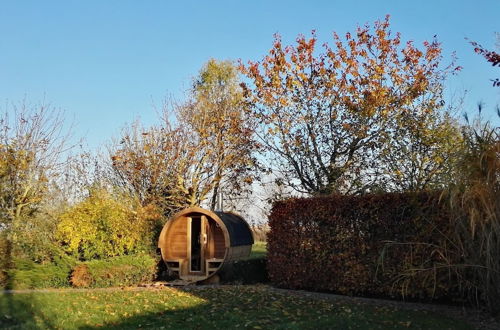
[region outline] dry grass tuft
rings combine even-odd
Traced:
[[[90,287],[92,283],[92,276],[90,273],[88,266],[84,264],[74,266],[71,276],[70,280],[71,284],[75,287],[80,288]]]

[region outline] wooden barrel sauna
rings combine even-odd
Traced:
[[[169,271],[177,275],[181,280],[190,281],[201,281],[210,277],[232,261],[249,256],[254,241],[249,225],[242,217],[233,213],[211,211],[196,207],[191,207],[176,214],[166,223],[160,234],[158,245],[163,259]]]

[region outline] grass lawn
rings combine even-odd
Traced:
[[[265,286],[224,286],[220,287],[199,287],[183,290],[171,288],[136,290],[104,290],[84,291],[68,290],[48,292],[0,294],[0,328],[69,328],[90,329],[94,328],[127,329],[147,328],[170,329],[230,329],[239,328],[262,329],[318,329],[325,328],[386,329],[390,328],[413,329],[471,329],[465,323],[425,312],[406,311],[385,307],[376,307],[302,298],[275,291]]]
[[[265,257],[267,252],[267,242],[257,241],[253,244],[252,249],[250,255],[248,258],[249,259],[253,259]]]

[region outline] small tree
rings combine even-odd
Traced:
[[[56,249],[53,245],[53,235],[54,219],[46,212],[40,212],[50,195],[52,186],[59,174],[65,159],[64,154],[67,149],[68,134],[64,131],[62,112],[45,105],[34,107],[24,102],[0,111],[0,237],[1,243],[0,264],[4,279],[8,285],[9,277],[6,270],[15,266],[12,260],[14,256],[28,257],[35,261],[42,261],[53,257]],[[38,245],[33,248],[34,241]]]
[[[399,191],[415,191],[433,189],[445,189],[453,179],[456,162],[462,141],[462,137],[457,121],[438,106],[427,107],[420,103],[392,118],[396,121],[393,126],[397,128],[388,133],[391,142],[383,145],[378,156],[378,164],[375,173],[381,174],[376,179],[378,186],[384,186],[384,190]]]

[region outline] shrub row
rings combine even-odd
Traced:
[[[65,260],[58,260],[52,263],[37,264],[30,260],[20,259],[14,259],[13,262],[14,267],[6,271],[4,286],[9,289],[16,289],[20,290],[25,289],[50,288],[69,287],[70,285],[68,279],[73,265]]]
[[[157,260],[149,255],[142,254],[138,255],[122,256],[100,260],[94,260],[82,263],[76,266],[72,271],[70,281],[73,286],[78,287],[89,287],[96,288],[103,287],[126,286],[135,285],[146,282],[150,282],[156,277],[157,269]]]
[[[87,262],[68,262],[68,260],[58,260],[52,263],[38,264],[30,260],[18,259],[13,260],[14,267],[6,271],[4,279],[0,286],[10,289],[25,289],[73,287],[102,287],[125,286],[135,285],[153,280],[156,276],[157,271],[156,267],[157,263],[156,259],[148,255],[142,254],[136,255],[123,256],[99,260],[94,260]]]
[[[459,298],[458,281],[449,263],[459,263],[459,256],[441,255],[442,247],[450,243],[448,239],[453,229],[450,223],[449,210],[439,202],[439,193],[405,193],[356,196],[334,196],[284,200],[274,204],[270,217],[270,232],[268,236],[268,270],[271,281],[278,286],[296,289],[305,289],[334,292],[352,295],[404,297],[416,299]]]

